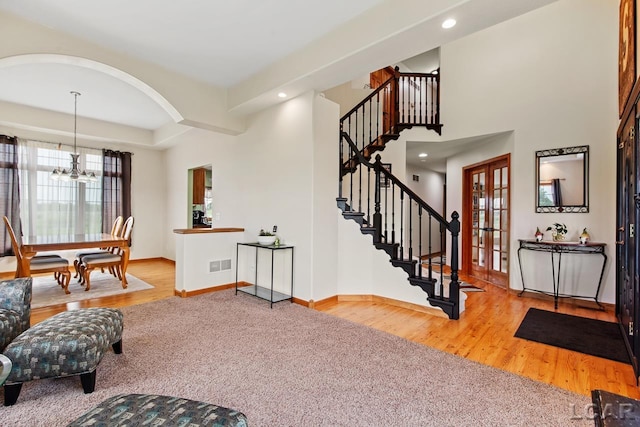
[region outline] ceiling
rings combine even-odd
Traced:
[[[235,112],[246,114],[252,110],[240,108],[253,102],[253,110],[281,101],[273,98],[271,90],[288,84],[293,95],[310,90],[324,90],[385,65],[396,63],[470,33],[550,3],[553,0],[474,0],[312,0],[235,0],[231,1],[213,0],[58,0],[0,0],[0,11],[73,36],[122,55],[126,55],[226,90],[228,99],[237,99]],[[8,102],[60,113],[73,114],[74,102],[70,90],[82,93],[78,100],[78,116],[149,130],[156,130],[173,121],[169,114],[134,86],[98,70],[72,64],[20,64],[0,68],[0,101]],[[450,14],[458,16],[459,25],[446,34],[440,27],[442,17]],[[425,39],[421,52],[416,44],[406,42]]]
[[[441,173],[446,173],[446,160],[450,157],[466,150],[476,149],[485,144],[494,141],[497,136],[510,133],[497,133],[445,141],[432,142],[416,141],[407,141],[406,150],[406,154],[407,164],[418,168],[427,169]],[[427,154],[427,157],[420,157],[421,152]]]

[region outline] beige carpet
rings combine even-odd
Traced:
[[[36,308],[65,303],[74,302],[87,299],[134,292],[146,289],[152,289],[153,286],[127,273],[128,288],[123,289],[120,280],[110,274],[98,271],[94,271],[91,276],[91,289],[87,291],[77,283],[77,279],[72,279],[69,286],[70,294],[65,294],[61,287],[56,282],[52,274],[34,277],[33,284],[32,308]]]
[[[0,425],[13,427],[64,426],[100,401],[119,393],[147,393],[179,396],[234,408],[246,414],[250,427],[277,426],[367,426],[470,426],[593,426],[593,421],[582,416],[591,399],[405,340],[389,334],[287,302],[279,302],[269,309],[269,303],[246,294],[235,295],[233,289],[186,298],[173,298],[124,308],[123,354],[118,355],[108,350],[98,367],[95,392],[84,394],[78,377],[39,380],[25,383],[16,406],[0,408]]]

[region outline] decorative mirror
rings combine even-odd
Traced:
[[[589,146],[577,146],[536,151],[536,213],[554,213],[558,212],[573,213],[585,213],[589,211],[588,195],[589,191],[588,186],[589,182],[588,165]]]

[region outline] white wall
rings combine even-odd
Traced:
[[[460,210],[461,169],[465,166],[507,152],[511,153],[511,199],[510,286],[518,290],[522,286],[517,264],[516,250],[519,238],[531,238],[537,225],[542,229],[554,222],[565,222],[570,230],[568,238],[575,240],[584,226],[592,232],[592,240],[607,243],[607,252],[612,260],[615,253],[615,138],[617,126],[617,53],[618,3],[595,0],[563,0],[441,47],[441,67],[443,138],[450,139],[513,130],[509,140],[498,141],[479,151],[468,152],[451,159],[447,166],[448,210]],[[590,145],[590,212],[585,214],[535,214],[535,150],[575,146]],[[601,299],[612,304],[615,300],[615,269],[611,261],[606,271]],[[539,267],[550,270],[550,264]]]
[[[188,203],[188,169],[206,164],[212,164],[214,214],[220,211],[220,220],[214,220],[213,227],[243,227],[245,241],[255,241],[259,230],[278,226],[277,234],[283,244],[294,245],[294,296],[305,300],[316,299],[335,294],[337,264],[336,257],[337,222],[334,214],[336,197],[338,106],[310,92],[263,111],[250,118],[248,131],[238,136],[229,136],[195,130],[181,137],[176,145],[165,152],[165,168],[167,172],[167,222],[165,257],[174,258],[176,247],[172,229],[185,228],[190,220],[185,209]]]
[[[338,256],[336,249],[338,238],[338,223],[341,219],[336,214],[337,180],[336,181],[338,160],[337,139],[339,127],[339,106],[332,102],[320,96],[315,96],[313,104],[313,160],[312,187],[313,203],[311,220],[313,229],[312,240],[312,280],[313,286],[311,295],[313,300],[320,300],[337,294]]]
[[[405,184],[436,211],[446,219],[449,219],[446,212],[444,212],[444,206],[446,175],[445,174],[407,164]],[[413,241],[417,243],[421,236],[423,245],[421,256],[441,251],[441,246],[439,230],[439,224],[434,220],[431,221],[431,241],[429,242],[429,233],[427,222],[428,215],[423,210],[423,216],[424,222],[421,235],[418,228],[413,229]],[[414,207],[413,218],[418,218],[417,213],[417,208]],[[413,175],[417,175],[420,181],[413,181]],[[429,243],[431,249],[429,252]]]

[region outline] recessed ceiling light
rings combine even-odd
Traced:
[[[417,156],[421,158],[425,158],[429,155],[426,153],[421,153]]]
[[[446,19],[442,24],[442,28],[447,29],[454,27],[456,24],[456,20],[452,18],[448,18],[450,19]]]
[[[286,98],[287,96],[287,94],[283,92],[279,92],[277,96],[280,98]]]

